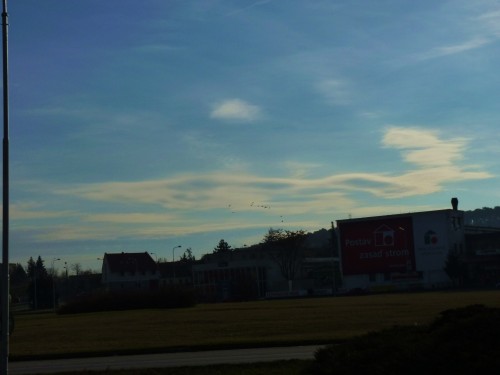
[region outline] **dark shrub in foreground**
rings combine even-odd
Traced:
[[[497,373],[500,369],[500,309],[484,307],[480,304],[463,308],[444,311],[430,326],[420,327],[396,327],[355,338],[343,344],[327,347],[317,351],[315,361],[311,370],[312,374],[336,374],[343,375],[368,373],[373,374],[448,374]]]
[[[101,292],[82,296],[69,302],[58,309],[59,314],[81,313],[86,312],[109,311],[138,309],[153,308],[172,308],[191,307],[195,305],[195,297],[194,293],[191,289],[179,288],[169,288],[156,291],[119,291]]]

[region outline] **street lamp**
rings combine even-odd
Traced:
[[[179,245],[174,247],[173,246],[172,253],[172,262],[175,262],[174,257],[175,249],[177,248],[181,248],[182,246],[183,245]]]
[[[183,247],[180,245],[173,247],[172,252],[172,259],[173,265],[172,263],[173,273],[173,281],[175,284],[175,255],[174,255],[175,253],[175,249],[178,248]]]
[[[56,261],[60,261],[62,259],[58,258],[55,258],[52,260],[51,271],[52,276],[54,276],[55,272],[55,263]]]
[[[158,261],[157,254],[153,252],[150,253],[150,254],[155,256],[155,259],[157,263]]]
[[[60,258],[54,258],[52,261],[52,280],[53,298],[53,306],[54,312],[56,309],[56,301],[55,284],[55,271],[54,266],[55,262],[61,260]]]

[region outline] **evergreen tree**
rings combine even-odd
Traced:
[[[47,270],[44,264],[45,261],[40,257],[39,255],[35,265],[37,278],[41,279],[45,279],[49,277],[48,271]]]
[[[10,275],[10,280],[13,285],[25,282],[27,280],[28,276],[21,264],[18,263],[9,267]]]
[[[196,261],[195,257],[192,253],[192,249],[191,248],[187,248],[180,259],[180,261],[186,263],[191,263]]]
[[[52,307],[53,301],[53,279],[50,277],[44,264],[44,260],[39,256],[36,263],[31,256],[28,262],[28,275],[30,279],[30,283],[28,287],[28,292],[31,304],[33,309],[46,308]]]
[[[214,254],[219,253],[226,253],[232,251],[232,249],[230,245],[223,239],[222,238],[219,242],[219,244],[214,248],[213,252]]]
[[[29,278],[32,279],[35,277],[36,265],[36,264],[32,257],[31,256],[27,264],[27,273]]]

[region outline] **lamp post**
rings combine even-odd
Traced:
[[[335,295],[336,289],[336,270],[335,266],[336,250],[338,245],[337,238],[335,230],[334,222],[332,220],[331,225],[331,233],[332,253],[332,295]]]
[[[34,291],[33,306],[34,310],[37,310],[38,308],[37,281],[37,268],[35,265],[33,272],[33,281]]]
[[[172,263],[173,275],[173,281],[175,284],[175,249],[178,248],[183,247],[180,245],[173,247],[172,252],[172,259],[173,265]]]
[[[54,258],[52,261],[52,271],[51,269],[52,277],[52,282],[53,300],[53,306],[54,312],[56,309],[56,299],[55,276],[55,270],[54,268],[55,262],[61,260],[60,258]]]
[[[8,23],[7,0],[3,0],[2,23],[2,43],[3,83],[3,160],[2,162],[3,168],[2,215],[2,258],[1,289],[1,309],[0,313],[1,319],[0,373],[8,375],[9,351],[9,293],[10,289],[9,284],[9,213],[9,148],[9,100],[8,69]]]

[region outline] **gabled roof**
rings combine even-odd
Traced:
[[[123,253],[105,253],[103,262],[108,265],[109,271],[113,273],[117,273],[126,272],[130,273],[139,272],[148,272],[155,273],[157,270],[157,264],[152,258],[149,253],[145,252],[139,253]]]

